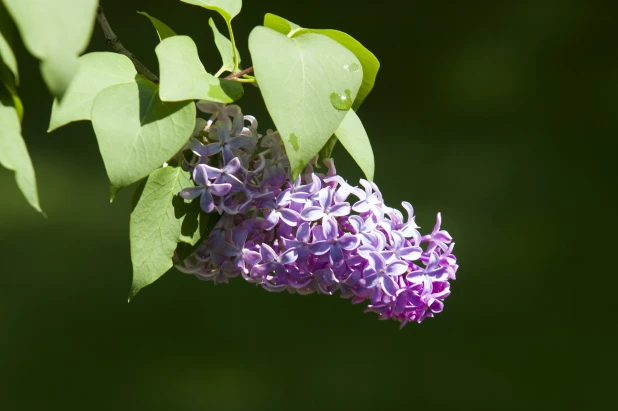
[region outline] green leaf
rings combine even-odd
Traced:
[[[373,88],[380,65],[378,60],[373,53],[372,53],[359,42],[348,34],[340,31],[328,29],[311,29],[303,28],[281,17],[268,13],[264,19],[264,26],[268,27],[290,37],[293,37],[309,33],[322,34],[328,36],[342,45],[355,54],[360,62],[363,72],[363,79],[361,87],[352,107],[356,111]],[[353,71],[359,68],[353,64],[348,64],[348,70]]]
[[[21,100],[18,95],[15,84],[15,79],[10,70],[1,60],[0,62],[0,87],[4,86],[11,96],[13,101],[13,105],[18,115],[20,123],[23,117],[23,106]]]
[[[327,36],[311,33],[291,38],[268,28],[259,26],[252,31],[249,42],[255,74],[268,110],[283,140],[291,165],[294,178],[322,148],[341,123],[356,96],[362,80],[362,70],[352,71],[345,69],[346,64],[360,64],[357,58],[348,50]],[[345,110],[336,109],[331,101],[333,95],[347,102]]]
[[[242,0],[180,0],[186,3],[203,7],[207,9],[213,10],[219,13],[228,21],[233,20],[231,19],[240,13],[242,6]]]
[[[199,206],[199,199],[193,200],[193,204],[199,209],[199,218],[198,225],[199,239],[205,239],[220,219],[220,215],[216,213],[205,213]],[[178,261],[183,261],[194,253],[202,242],[198,240],[192,246],[190,243],[182,242],[178,243],[176,250]]]
[[[156,30],[160,40],[161,41],[169,37],[175,36],[176,34],[171,28],[157,18],[150,16],[148,13],[139,11],[136,13],[146,16],[152,23]]]
[[[337,142],[338,141],[336,136],[332,135],[327,142],[320,151],[319,154],[322,158],[330,158],[332,157],[332,153]]]
[[[4,62],[13,75],[15,80],[15,83],[19,84],[19,77],[17,61],[12,49],[8,41],[4,35],[2,31],[2,27],[0,24],[0,64]]]
[[[98,0],[58,0],[54,1],[44,0],[4,0],[4,4],[16,23],[26,47],[32,55],[41,60],[41,73],[48,87],[54,96],[61,98],[68,87],[78,67],[77,56],[84,51],[89,43],[93,28]]]
[[[211,17],[209,20],[209,24],[212,29],[214,37],[214,41],[221,56],[223,65],[219,71],[221,73],[225,71],[233,72],[234,66],[234,53],[233,46],[230,40],[224,35],[220,33],[216,26],[213,19]],[[240,55],[236,49],[236,53],[239,57]],[[240,62],[240,56],[239,58],[239,64]]]
[[[368,136],[360,119],[354,110],[349,110],[343,121],[339,126],[335,133],[336,137],[342,144],[360,167],[369,181],[373,181],[375,168],[373,152]]]
[[[300,29],[302,28],[298,25],[279,16],[269,13],[267,13],[264,18],[264,26],[279,32],[286,35],[296,30]]]
[[[94,99],[101,91],[111,86],[121,84],[134,83],[137,72],[129,58],[120,54],[108,52],[93,52],[80,57],[78,70],[62,101],[54,100],[48,132],[52,131],[71,122],[91,119],[91,111]]]
[[[231,103],[241,98],[244,92],[242,84],[232,81],[218,78],[206,72],[199,58],[196,45],[189,36],[175,36],[163,40],[155,49],[160,64],[160,93],[162,101],[207,100],[224,103]]]
[[[92,122],[111,185],[112,198],[118,190],[143,178],[174,156],[188,140],[194,129],[196,114],[195,104],[191,101],[173,103],[160,101],[158,87],[149,81],[139,77],[134,82],[115,85],[104,89],[95,97],[91,114]]]
[[[21,135],[21,127],[19,115],[14,105],[13,95],[3,86],[0,86],[0,164],[6,168],[15,172],[15,178],[18,186],[30,205],[38,211],[42,212],[39,202],[35,175],[33,166],[25,143]]]
[[[349,35],[341,31],[326,29],[300,29],[292,35],[297,36],[307,33],[313,33],[326,35],[339,43],[355,54],[361,64],[363,76],[362,83],[357,95],[352,106],[353,110],[357,110],[374,86],[376,77],[380,66],[378,59],[367,49],[359,42]],[[355,71],[361,70],[355,63],[349,63],[346,70]]]
[[[190,173],[183,170],[179,167],[168,166],[153,171],[148,177],[137,202],[131,213],[130,224],[130,233],[131,255],[133,270],[133,281],[130,293],[129,299],[135,296],[141,289],[155,281],[173,266],[172,257],[178,243],[184,242],[193,245],[199,241],[203,233],[200,229],[199,207],[198,202],[187,203],[177,194],[184,188],[195,186],[190,179]]]

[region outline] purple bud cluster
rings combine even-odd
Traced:
[[[444,299],[450,294],[449,280],[454,279],[458,266],[453,251],[454,244],[448,232],[441,229],[441,217],[438,212],[436,224],[431,233],[421,236],[416,225],[412,206],[406,202],[401,203],[408,215],[406,219],[399,210],[385,205],[378,187],[372,182],[360,179],[361,188],[349,185],[336,171],[332,159],[325,159],[326,173],[316,173],[317,158],[292,182],[289,164],[279,134],[269,130],[265,136],[258,134],[256,118],[242,115],[239,107],[202,101],[197,104],[200,110],[211,114],[210,120],[201,123],[189,144],[193,158],[183,158],[184,166],[192,172],[196,187],[184,189],[180,194],[185,200],[200,197],[201,208],[207,212],[219,212],[220,220],[192,256],[176,265],[181,271],[220,283],[241,275],[246,281],[260,285],[268,291],[305,294],[318,293],[331,295],[339,290],[342,298],[351,298],[353,303],[368,301],[366,310],[378,313],[380,319],[395,319],[403,325],[410,321],[420,321],[442,311]]]

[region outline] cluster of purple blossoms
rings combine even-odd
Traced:
[[[241,275],[246,281],[260,285],[268,291],[310,294],[314,292],[331,295],[339,290],[342,298],[351,298],[354,304],[369,300],[366,310],[378,313],[380,319],[395,319],[403,325],[410,321],[419,321],[443,310],[443,301],[450,293],[449,280],[454,279],[458,267],[451,237],[441,226],[440,213],[431,234],[421,235],[415,222],[412,206],[406,202],[401,203],[408,215],[406,220],[400,211],[385,205],[381,193],[373,182],[360,179],[361,188],[350,185],[336,172],[333,159],[324,159],[325,173],[314,172],[318,168],[317,157],[292,183],[288,161],[279,134],[270,130],[263,136],[257,133],[257,122],[253,116],[244,116],[238,106],[201,101],[197,105],[201,111],[212,114],[210,120],[200,122],[188,146],[193,153],[190,159],[183,158],[184,167],[192,171],[196,187],[184,189],[180,194],[185,200],[200,197],[201,208],[208,213],[217,211],[221,218],[192,256],[176,265],[181,271],[220,283]]]

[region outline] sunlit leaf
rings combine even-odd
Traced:
[[[15,172],[15,178],[18,186],[30,205],[38,211],[42,212],[39,202],[36,180],[33,166],[25,143],[21,135],[21,125],[19,115],[14,105],[13,97],[9,91],[4,86],[0,84],[0,164],[4,167]]]
[[[351,64],[360,64],[354,54],[327,36],[311,33],[291,38],[268,28],[260,26],[251,31],[249,43],[255,74],[268,110],[275,123],[284,143],[294,175],[298,174],[304,167],[322,148],[342,122],[357,93],[362,81],[362,70],[350,71],[345,68]]]
[[[2,61],[6,65],[13,75],[17,84],[19,83],[18,64],[10,44],[4,35],[3,30],[0,24],[0,64]]]
[[[152,23],[161,41],[169,37],[175,36],[176,34],[171,28],[161,21],[145,12],[138,11],[137,13],[143,15],[149,19]]]
[[[209,216],[201,211],[199,207],[199,201],[188,203],[177,195],[181,189],[195,185],[191,182],[190,174],[179,167],[168,166],[154,171],[149,175],[144,186],[137,189],[139,197],[131,213],[130,228],[131,257],[133,266],[133,281],[129,298],[133,297],[144,287],[154,282],[173,266],[172,257],[178,243],[186,243],[190,245],[195,245],[205,233],[204,227],[208,226],[207,221]]]
[[[76,120],[91,120],[91,110],[93,102],[97,94],[106,88],[115,85],[135,82],[136,71],[132,62],[124,55],[108,52],[93,52],[80,57],[78,70],[62,101],[55,99],[52,108],[52,112],[48,131],[51,131]]]
[[[175,36],[163,40],[155,49],[160,64],[160,96],[163,101],[206,100],[224,103],[231,103],[241,98],[244,92],[242,84],[232,81],[218,78],[206,72],[199,58],[196,45],[190,37],[184,36]]]
[[[373,180],[375,167],[373,151],[367,134],[361,121],[354,110],[349,110],[343,121],[339,126],[335,133],[338,140],[339,140],[359,166],[369,181]]]
[[[139,78],[134,82],[115,85],[104,89],[95,97],[91,114],[92,122],[111,185],[112,198],[118,190],[131,184],[146,176],[176,154],[188,140],[194,130],[196,110],[193,101],[179,102],[164,102],[160,100],[158,87],[147,80]]]
[[[307,33],[313,33],[322,34],[328,36],[351,51],[358,59],[362,67],[363,78],[361,86],[352,106],[353,110],[357,110],[374,86],[376,77],[380,66],[378,59],[367,49],[359,42],[349,35],[341,31],[326,29],[300,29],[292,35],[297,36]],[[355,63],[349,63],[346,70],[355,71],[361,70]]]
[[[227,71],[231,72],[234,68],[234,53],[233,46],[231,42],[226,36],[219,32],[213,19],[211,17],[209,20],[209,24],[212,29],[215,43],[219,52],[221,56],[223,64],[219,72]],[[236,51],[237,55],[240,56],[238,51]],[[240,57],[239,58],[239,64],[240,62]]]
[[[70,84],[72,78],[77,70],[78,64],[77,58],[86,48],[89,43],[92,32],[96,14],[98,0],[4,0],[4,4],[16,23],[25,45],[32,55],[41,60],[41,73],[48,87],[54,96],[61,98]]]
[[[267,13],[264,18],[264,26],[279,32],[283,34],[287,35],[294,30],[302,29],[300,26],[279,16],[269,13]]]
[[[11,96],[13,101],[13,105],[18,115],[20,123],[23,117],[23,106],[20,98],[17,93],[15,82],[15,78],[9,68],[0,59],[0,87],[4,86]]]
[[[226,20],[230,21],[234,17],[240,13],[242,6],[242,0],[180,0],[186,3],[203,7],[207,9],[214,10],[221,14]]]
[[[343,32],[329,29],[311,29],[303,28],[294,23],[283,18],[269,13],[264,17],[264,25],[283,34],[293,37],[309,33],[325,34],[342,45],[355,54],[361,64],[363,72],[363,80],[357,96],[352,107],[356,111],[373,88],[380,65],[378,60],[373,53],[372,53],[359,42],[351,36]],[[353,64],[349,64],[348,69],[352,71],[359,68]]]

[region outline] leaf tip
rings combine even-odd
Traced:
[[[111,205],[114,201],[118,192],[119,192],[122,187],[116,186],[113,184],[111,184],[110,187],[110,203]]]
[[[133,285],[131,289],[127,299],[127,303],[130,303],[135,296],[137,295],[140,290],[140,289],[136,287]]]

